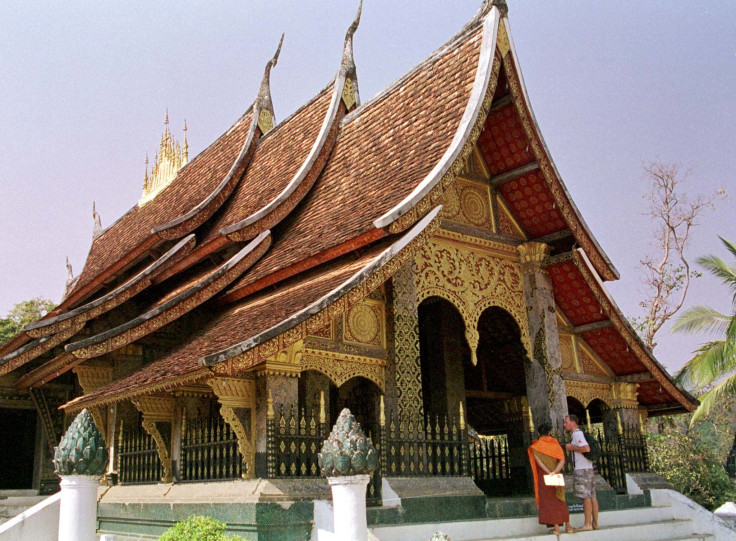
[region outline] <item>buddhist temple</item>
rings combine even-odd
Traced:
[[[557,427],[569,412],[598,427],[603,438],[623,442],[601,473],[615,493],[625,493],[624,473],[647,469],[641,422],[649,417],[694,410],[698,401],[677,385],[641,341],[605,288],[620,275],[585,223],[548,152],[525,88],[504,2],[484,0],[476,16],[449,41],[376,96],[362,102],[352,41],[359,38],[360,10],[346,34],[337,75],[291,116],[278,121],[270,90],[270,75],[284,49],[267,61],[258,95],[209,147],[190,159],[188,146],[166,122],[160,150],[146,166],[141,199],[108,228],[97,227],[83,270],[70,281],[59,307],[0,347],[0,385],[5,426],[30,450],[26,465],[2,463],[1,468],[23,469],[22,487],[53,491],[59,485],[50,464],[51,451],[76,413],[88,408],[108,446],[110,459],[105,481],[111,487],[99,504],[100,531],[134,531],[151,514],[120,502],[143,501],[169,509],[167,498],[188,493],[192,504],[208,502],[206,488],[216,482],[241,495],[254,509],[250,519],[238,518],[267,540],[266,531],[298,532],[311,527],[313,501],[330,498],[315,455],[343,407],[350,408],[380,453],[379,466],[369,487],[369,501],[380,507],[410,482],[419,495],[453,494],[469,499],[529,493],[525,450],[531,430],[546,420]],[[161,524],[178,521],[175,511],[160,511]]]

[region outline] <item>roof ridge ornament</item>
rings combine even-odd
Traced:
[[[355,105],[359,105],[360,103],[357,74],[356,66],[354,60],[353,37],[358,28],[362,12],[362,0],[360,0],[359,7],[355,18],[348,29],[346,33],[341,63],[338,75],[345,76],[345,85],[343,91],[343,99],[348,110]]]
[[[259,111],[258,122],[258,127],[263,135],[272,129],[275,123],[275,115],[270,90],[270,72],[277,64],[284,38],[284,34],[282,33],[277,49],[274,55],[266,64],[261,84],[254,108],[254,111]]]
[[[500,12],[502,17],[506,17],[508,13],[508,6],[505,0],[484,0],[480,8],[476,14],[473,20],[479,20],[487,16],[491,9],[496,6]]]
[[[98,237],[102,233],[103,229],[101,225],[101,218],[100,214],[96,210],[96,204],[93,200],[93,206],[92,211],[94,223],[93,234],[93,239]]]
[[[148,155],[146,155],[146,165],[144,179],[143,193],[138,203],[140,208],[152,200],[175,179],[178,172],[188,161],[188,145],[186,137],[187,127],[185,121],[184,128],[184,144],[180,145],[174,138],[169,128],[169,115],[167,107],[164,124],[164,131],[161,137],[160,147],[155,156],[150,177],[148,171]]]

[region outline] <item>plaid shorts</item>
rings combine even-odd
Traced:
[[[595,475],[594,469],[590,468],[591,469],[582,469],[574,470],[573,481],[574,495],[580,499],[596,498]]]

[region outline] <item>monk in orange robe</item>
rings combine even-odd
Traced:
[[[537,428],[541,438],[534,441],[528,449],[529,457],[533,474],[536,502],[539,510],[539,523],[554,527],[554,532],[560,535],[560,524],[565,524],[566,532],[571,533],[573,529],[569,522],[569,510],[566,503],[565,494],[565,487],[547,486],[544,480],[544,475],[560,473],[565,465],[565,453],[556,439],[549,436],[552,427],[545,422]]]

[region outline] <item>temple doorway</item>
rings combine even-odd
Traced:
[[[5,435],[0,441],[0,457],[4,457],[0,464],[0,490],[29,489],[33,488],[34,478],[35,454],[32,450],[36,448],[37,426],[37,414],[35,410],[29,409],[0,409],[0,433]]]
[[[453,304],[439,297],[429,297],[419,305],[419,327],[421,367],[424,411],[429,425],[437,418],[457,418],[459,411],[459,405],[463,403],[470,441],[469,446],[472,473],[476,483],[487,495],[500,496],[529,493],[530,487],[526,448],[529,443],[526,402],[525,353],[518,324],[508,312],[498,307],[490,307],[482,313],[478,323],[479,343],[477,350],[477,364],[473,365],[471,351],[465,336],[465,323],[461,314]]]

